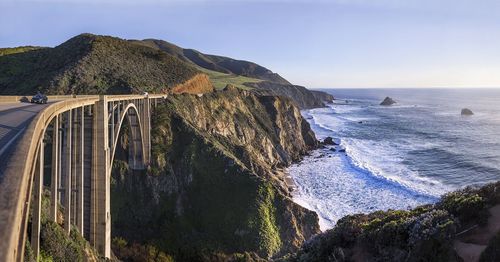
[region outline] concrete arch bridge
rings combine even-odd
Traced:
[[[6,96],[0,98],[0,261],[19,261],[23,259],[25,242],[28,238],[36,256],[39,255],[40,246],[41,202],[44,178],[50,178],[50,219],[57,222],[58,204],[64,207],[64,229],[68,234],[75,229],[84,237],[105,257],[110,257],[111,249],[110,180],[112,166],[121,128],[127,122],[129,127],[129,166],[133,169],[144,169],[149,163],[151,155],[151,109],[161,100],[165,99],[165,95],[114,95],[110,96],[49,96],[49,101],[56,101],[45,105],[34,105],[19,102],[23,97]],[[28,216],[32,211],[31,236],[27,236]]]

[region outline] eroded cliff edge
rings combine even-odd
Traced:
[[[301,158],[307,151],[316,147],[318,143],[308,124],[302,117],[294,102],[286,98],[273,96],[260,96],[250,92],[229,87],[221,91],[210,93],[200,96],[187,94],[171,96],[155,109],[152,124],[152,147],[153,159],[150,169],[144,172],[133,172],[127,168],[125,149],[121,154],[121,160],[115,161],[112,184],[112,232],[115,237],[122,237],[130,243],[150,244],[179,260],[191,259],[208,260],[210,256],[223,256],[235,253],[254,253],[263,258],[278,256],[294,251],[307,239],[319,232],[318,219],[316,214],[299,206],[292,201],[280,169]],[[122,146],[126,147],[127,135],[122,138]]]

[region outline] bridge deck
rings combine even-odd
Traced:
[[[0,103],[0,158],[2,155],[29,124],[38,113],[49,105],[43,105],[24,103]]]

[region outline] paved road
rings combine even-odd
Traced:
[[[37,114],[40,111],[48,105],[43,105],[24,103],[0,103],[0,160],[2,155],[2,154],[6,152],[12,145],[19,136],[29,124]]]

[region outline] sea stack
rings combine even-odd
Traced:
[[[380,105],[385,106],[389,106],[394,104],[397,103],[396,101],[389,97],[386,97],[380,104]]]
[[[470,116],[474,114],[471,110],[467,108],[463,108],[461,111],[461,115],[466,116]]]

